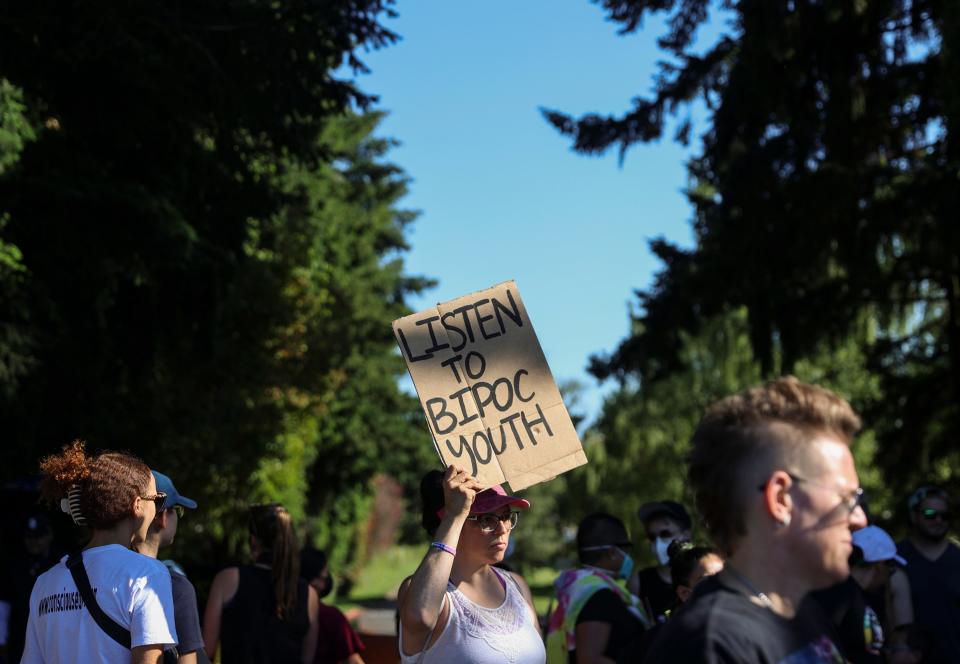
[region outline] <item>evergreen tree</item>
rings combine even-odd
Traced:
[[[381,116],[363,112],[373,98],[334,74],[345,63],[362,70],[356,49],[384,47],[396,38],[378,22],[392,13],[390,0],[276,3],[263,1],[90,3],[6,1],[0,14],[0,213],[0,295],[0,422],[10,442],[0,454],[8,473],[33,474],[39,457],[80,436],[97,448],[128,449],[176,479],[178,487],[203,505],[180,539],[202,532],[186,550],[195,560],[214,560],[245,541],[243,508],[252,500],[285,500],[297,516],[314,515],[314,530],[343,516],[328,515],[338,498],[351,494],[351,504],[362,508],[373,468],[407,474],[429,445],[412,423],[417,406],[395,386],[403,368],[390,335],[390,320],[408,312],[403,299],[428,283],[404,274],[405,230],[415,215],[396,207],[407,186],[404,174],[384,159],[391,143],[372,135]],[[344,541],[363,515],[354,511]]]
[[[699,334],[714,319],[745,306],[751,348],[765,376],[797,370],[802,361],[827,361],[822,344],[839,349],[851,341],[860,349],[863,362],[880,381],[880,392],[861,405],[877,432],[883,453],[876,458],[898,492],[920,479],[950,480],[959,461],[955,445],[960,411],[960,339],[957,324],[960,247],[955,229],[958,123],[956,81],[959,13],[952,3],[900,1],[826,3],[803,0],[744,0],[728,3],[633,0],[607,0],[601,3],[626,34],[636,30],[647,13],[670,11],[669,32],[658,42],[671,59],[662,64],[652,98],[639,98],[624,116],[572,118],[551,110],[545,115],[584,152],[600,152],[618,145],[622,155],[631,145],[660,138],[670,116],[702,99],[710,114],[699,154],[689,166],[696,246],[688,251],[657,240],[652,249],[666,264],[651,288],[641,294],[635,332],[610,356],[594,360],[596,375],[636,376],[643,390],[683,370],[681,332]],[[728,21],[726,30],[701,53],[694,50],[696,32],[712,13]],[[677,138],[687,141],[691,124],[682,119]]]

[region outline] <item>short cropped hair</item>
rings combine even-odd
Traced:
[[[754,465],[766,465],[772,470],[778,466],[815,474],[819,469],[809,467],[808,445],[818,434],[831,434],[849,446],[861,425],[860,419],[845,400],[825,388],[804,383],[790,375],[721,399],[710,406],[694,433],[688,463],[688,475],[698,509],[712,538],[725,555],[730,556],[735,538],[746,534],[745,508],[749,490],[755,488],[755,478],[748,473]]]

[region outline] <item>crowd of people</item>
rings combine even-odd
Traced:
[[[960,548],[949,537],[950,496],[934,485],[919,487],[906,501],[911,535],[899,543],[870,520],[850,446],[861,422],[848,403],[828,390],[785,377],[725,398],[709,406],[693,436],[686,474],[706,542],[695,542],[695,521],[684,505],[667,499],[644,504],[637,514],[656,564],[635,570],[633,540],[622,520],[598,511],[581,520],[574,540],[579,564],[559,575],[550,609],[542,624],[526,581],[504,564],[511,533],[531,504],[497,486],[485,487],[459,466],[428,472],[421,483],[422,524],[431,542],[418,568],[401,584],[398,595],[398,658],[405,664],[453,663],[570,664],[632,662],[783,663],[960,662]],[[198,505],[178,492],[172,480],[129,455],[109,452],[90,457],[79,441],[43,461],[41,493],[91,533],[88,545],[59,559],[53,554],[50,524],[41,514],[27,520],[23,543],[28,557],[0,583],[0,657],[29,664],[72,661],[274,663],[363,662],[363,643],[340,611],[322,602],[333,586],[324,552],[300,548],[289,511],[277,504],[252,506],[249,516],[250,564],[225,568],[214,577],[201,622],[195,588],[175,563],[157,561],[161,549],[173,543],[181,517]]]
[[[882,528],[870,523],[850,446],[861,422],[848,403],[830,391],[786,377],[722,399],[709,407],[693,436],[687,471],[689,484],[710,545],[693,542],[693,521],[683,505],[667,500],[645,504],[638,514],[657,565],[634,571],[631,539],[623,522],[611,514],[593,513],[581,521],[575,538],[579,565],[561,573],[541,643],[526,587],[519,576],[497,572],[526,501],[480,485],[460,468],[451,465],[443,476],[429,474],[423,487],[423,524],[432,541],[417,572],[404,582],[400,598],[400,647],[402,662],[507,662],[525,664],[644,662],[651,664],[682,662],[783,664],[861,662],[960,662],[960,548],[948,539],[949,497],[943,489],[927,485],[912,493],[907,502],[912,534],[898,545]]]
[[[83,443],[76,442],[41,463],[41,495],[70,515],[75,524],[91,533],[86,547],[57,559],[51,547],[53,540],[49,521],[40,515],[29,518],[24,539],[27,556],[0,581],[0,661],[33,664],[60,662],[202,663],[211,661],[266,664],[362,664],[363,643],[340,611],[319,601],[333,587],[324,552],[300,547],[289,513],[282,505],[256,505],[249,509],[250,564],[224,569],[215,577],[207,600],[202,628],[195,587],[175,562],[157,560],[160,549],[173,543],[181,517],[198,505],[178,492],[170,477],[151,469],[131,455],[109,452],[88,456]]]

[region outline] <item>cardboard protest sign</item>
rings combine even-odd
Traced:
[[[485,487],[507,481],[515,491],[549,479],[588,461],[551,373],[515,283],[510,281],[479,291],[393,321],[393,329],[423,407],[436,448],[445,465],[455,463],[471,472]]]

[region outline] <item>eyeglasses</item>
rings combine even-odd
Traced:
[[[932,521],[939,519],[945,522],[949,520],[949,512],[938,510],[931,508],[921,510],[921,516],[926,520]]]
[[[140,496],[141,499],[146,500],[153,501],[155,505],[157,513],[158,512],[162,511],[167,497],[167,494],[163,492],[158,492],[151,496]]]
[[[496,530],[501,523],[510,524],[505,526],[506,530],[510,531],[516,526],[519,519],[519,513],[515,511],[511,511],[501,515],[491,513],[476,515],[470,515],[465,519],[477,522],[482,533],[488,534]]]
[[[857,508],[862,506],[865,496],[864,491],[862,487],[858,487],[849,493],[844,493],[831,486],[809,480],[805,478],[789,473],[788,474],[793,480],[799,483],[804,483],[830,490],[836,493],[841,497],[842,503],[846,508],[848,513],[852,515]]]
[[[175,511],[179,519],[183,518],[185,512],[185,508],[179,504],[167,509],[171,509]]]

